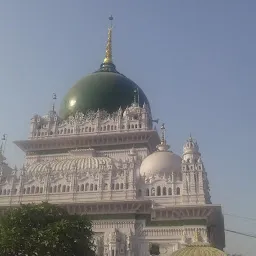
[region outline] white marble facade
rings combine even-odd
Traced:
[[[113,256],[130,255],[149,255],[149,243],[159,244],[161,255],[169,255],[182,246],[186,240],[192,239],[194,231],[199,231],[207,239],[213,240],[219,248],[224,247],[224,241],[216,239],[218,232],[223,233],[223,229],[217,229],[209,236],[209,224],[216,225],[217,215],[222,215],[220,206],[211,204],[208,180],[197,142],[190,136],[184,144],[182,156],[177,155],[170,150],[165,140],[165,127],[161,126],[161,137],[153,126],[149,108],[145,105],[141,107],[134,103],[125,110],[120,109],[111,115],[104,111],[90,112],[86,114],[78,113],[63,122],[53,110],[45,116],[36,115],[31,119],[30,132],[27,140],[14,142],[26,153],[25,165],[19,170],[9,168],[1,154],[0,208],[2,212],[8,206],[16,206],[23,203],[47,201],[51,203],[60,204],[67,208],[71,213],[87,214],[93,217],[93,228],[95,232],[95,243],[97,247],[97,255]]]

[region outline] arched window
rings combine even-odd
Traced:
[[[70,186],[67,186],[67,192],[70,192]]]
[[[180,195],[180,188],[178,186],[176,189],[176,194],[179,195]]]
[[[19,190],[15,189],[14,192],[14,194],[17,194],[17,191]]]
[[[94,190],[97,191],[97,184],[94,185]]]
[[[66,192],[66,185],[63,185],[62,188],[62,192]]]
[[[0,195],[2,195],[2,190],[0,190]]]
[[[155,196],[155,189],[154,186],[151,190],[151,196]]]
[[[80,188],[79,184],[78,186],[77,184],[77,192],[79,192]]]
[[[149,196],[149,189],[147,187],[146,192],[146,196]]]
[[[56,193],[57,191],[57,186],[55,184],[54,189],[54,191],[52,192]]]
[[[169,188],[168,191],[168,195],[172,195],[172,188]]]
[[[84,184],[82,184],[81,187],[81,191],[84,191]]]
[[[93,184],[90,184],[90,191],[93,191]]]
[[[85,186],[85,191],[88,191],[89,189],[89,184],[87,182]]]
[[[40,187],[40,193],[43,193],[43,187]]]
[[[35,193],[39,193],[39,187],[36,187],[36,189]]]
[[[119,184],[117,182],[116,186],[116,190],[119,190]]]
[[[32,186],[31,190],[31,194],[34,194],[35,192],[35,186]]]
[[[7,195],[11,194],[10,193],[10,189],[7,190]]]
[[[166,196],[166,191],[167,193],[166,188],[167,187],[163,187],[163,190],[162,195]]]
[[[61,192],[61,184],[59,184],[58,187],[58,192]]]
[[[108,188],[108,184],[106,182],[104,185],[104,190],[107,190]]]
[[[6,189],[4,189],[3,194],[4,195],[6,195]],[[24,194],[25,194],[25,193],[24,192]]]
[[[30,194],[30,187],[28,187],[26,191],[26,194]]]
[[[53,191],[53,188],[51,186],[50,188],[50,193],[54,192]]]
[[[140,188],[138,191],[138,196],[141,197],[142,195],[142,190]]]
[[[161,196],[161,187],[159,185],[157,188],[157,196]]]
[[[120,184],[120,189],[122,190],[124,187],[123,183]]]
[[[112,182],[111,186],[111,190],[114,190],[114,184]]]

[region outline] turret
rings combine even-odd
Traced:
[[[200,204],[211,203],[210,200],[209,188],[207,176],[204,167],[201,157],[201,153],[199,151],[199,147],[197,141],[190,135],[183,147],[182,163],[183,189],[183,196],[184,194],[183,202],[194,204]]]

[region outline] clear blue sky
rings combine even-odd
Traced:
[[[0,133],[8,133],[9,137],[6,153],[10,164],[22,165],[23,155],[11,141],[26,138],[29,130],[29,121],[34,113],[45,114],[50,109],[52,92],[56,92],[60,100],[74,83],[84,75],[97,69],[103,59],[108,23],[107,16],[112,13],[115,19],[113,50],[115,63],[120,71],[133,80],[144,90],[150,101],[154,116],[165,122],[168,130],[168,140],[174,152],[181,153],[183,143],[191,131],[198,141],[209,177],[213,202],[223,204],[223,212],[227,213],[256,218],[255,187],[256,173],[255,165],[256,129],[255,112],[256,58],[255,45],[256,1],[243,0],[217,0],[213,1],[195,0],[156,1],[152,0],[131,1],[63,0],[46,0],[42,1],[24,0],[0,1],[0,85],[1,89],[0,112],[1,116]],[[229,251],[244,253],[244,256],[254,256],[256,239],[227,234],[227,247]],[[244,232],[256,233],[256,222],[250,222],[226,216],[226,227]]]

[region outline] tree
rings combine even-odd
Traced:
[[[60,207],[52,205],[48,203],[43,203],[38,205],[34,204],[21,205],[19,208],[11,208],[0,220],[0,256],[74,256],[90,256],[94,255],[93,235],[91,223],[86,216],[80,215],[70,215],[67,211]]]

